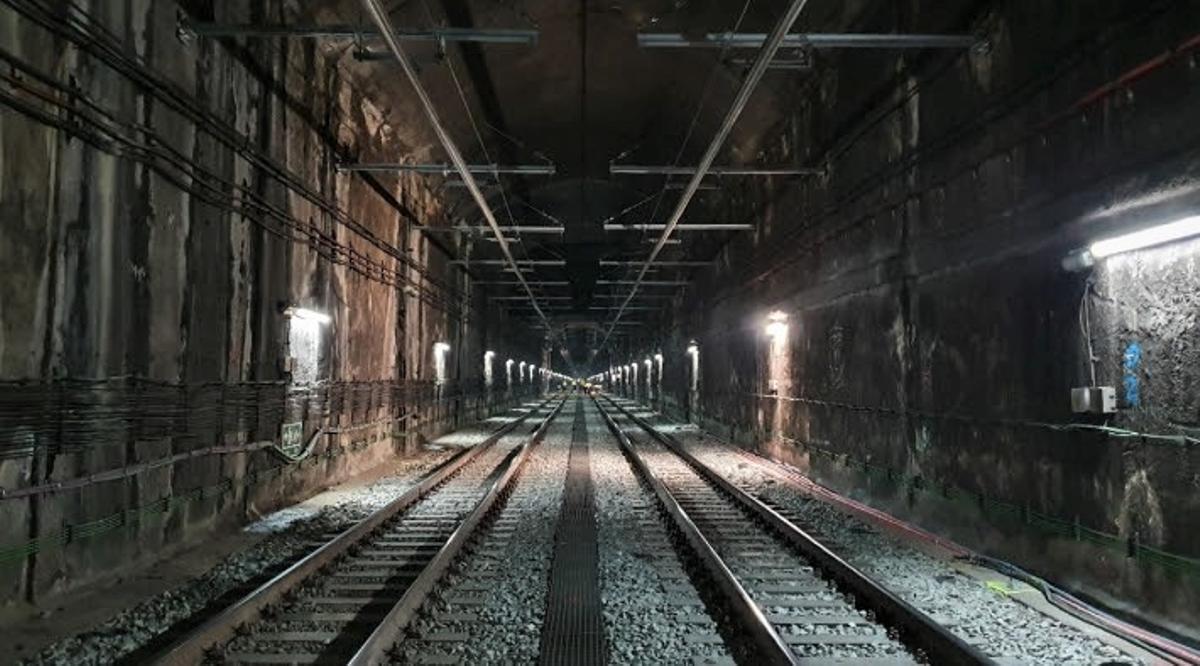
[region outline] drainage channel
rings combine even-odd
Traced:
[[[542,630],[539,663],[545,666],[597,666],[608,662],[598,575],[598,555],[594,492],[591,473],[590,452],[583,401],[576,397],[572,439],[563,501],[556,533],[554,558],[550,576],[545,623]]]

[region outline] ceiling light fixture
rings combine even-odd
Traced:
[[[1088,248],[1074,251],[1063,260],[1062,264],[1065,269],[1071,271],[1079,271],[1093,266],[1096,260],[1123,253],[1160,245],[1200,235],[1200,215],[1195,215],[1168,223],[1093,242]]]

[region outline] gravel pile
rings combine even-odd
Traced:
[[[179,587],[163,592],[120,613],[95,629],[55,642],[21,664],[100,664],[111,663],[137,650],[177,623],[198,613],[215,600],[273,571],[277,571],[311,551],[315,541],[324,541],[393,499],[410,487],[420,476],[456,451],[452,446],[471,445],[487,437],[487,430],[480,428],[457,432],[449,437],[453,444],[437,440],[425,451],[399,464],[384,477],[368,485],[334,490],[326,502],[314,508],[310,502],[282,510],[246,527],[247,531],[266,534],[263,540],[249,548],[227,556],[202,575]]]
[[[589,400],[586,406],[592,475],[595,491],[601,588],[610,664],[719,662],[730,658],[724,645],[701,642],[698,638],[719,636],[716,624],[702,607],[686,607],[670,601],[685,596],[699,599],[694,589],[688,594],[676,591],[669,596],[663,584],[687,585],[687,577],[669,542],[668,528],[657,510],[656,498],[639,484],[613,437]]]
[[[421,663],[432,655],[454,655],[462,664],[537,663],[557,522],[566,473],[572,430],[570,401],[550,427],[540,446],[530,454],[504,506],[492,518],[470,544],[410,630],[410,636],[399,648],[402,663]]]
[[[948,563],[927,554],[857,518],[781,484],[763,470],[723,444],[690,428],[672,428],[674,437],[715,470],[765,500],[783,509],[817,537],[837,544],[835,552],[987,654],[1006,663],[1058,665],[1065,664],[1141,663],[1118,649],[1023,604],[988,590],[981,582],[952,568]]]

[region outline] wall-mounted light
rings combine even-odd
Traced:
[[[447,378],[446,354],[450,349],[450,344],[443,342],[434,342],[433,349],[435,358],[434,361],[435,379],[439,383],[445,382]]]
[[[774,340],[780,340],[786,337],[788,331],[787,318],[787,314],[781,311],[777,310],[771,312],[768,316],[768,322],[765,328],[766,334]]]
[[[691,390],[696,391],[698,387],[699,357],[699,348],[698,343],[694,340],[690,340],[686,350],[691,362],[690,385]]]
[[[313,310],[305,308],[292,306],[294,307],[289,307],[284,310],[285,315],[299,320],[311,322],[324,325],[331,323],[332,319],[329,315]]]
[[[1122,235],[1093,242],[1087,249],[1077,250],[1066,257],[1062,263],[1064,268],[1071,271],[1083,270],[1092,266],[1095,261],[1117,254],[1151,247],[1200,235],[1200,215],[1184,218],[1170,223],[1159,225]]]

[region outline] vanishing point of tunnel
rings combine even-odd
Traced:
[[[0,664],[536,664],[540,666],[790,664],[1200,665],[1200,1],[1172,0],[0,0]]]

